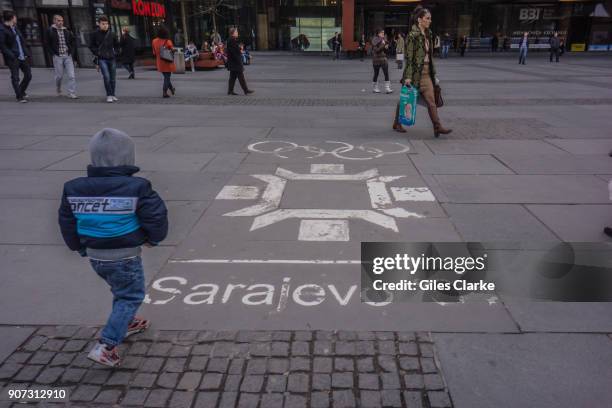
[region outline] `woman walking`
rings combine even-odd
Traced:
[[[411,30],[406,39],[406,62],[401,83],[413,86],[418,90],[426,105],[434,130],[434,136],[437,137],[441,134],[449,134],[453,130],[442,127],[439,117],[435,99],[434,86],[436,82],[436,75],[433,60],[433,49],[432,34],[429,28],[431,24],[431,14],[428,9],[418,6],[412,14]],[[399,121],[399,102],[396,109],[393,129],[399,132],[406,132]]]
[[[390,88],[390,84],[388,68],[387,53],[389,49],[389,44],[385,38],[385,33],[383,29],[378,29],[372,41],[373,65],[374,72],[373,81],[373,93],[380,93],[380,90],[378,86],[378,76],[381,68],[382,68],[385,80],[385,93],[393,93],[392,89]]]
[[[168,29],[163,25],[158,28],[157,37],[153,40],[152,45],[153,53],[156,58],[156,64],[158,72],[162,73],[163,77],[163,90],[162,94],[163,98],[169,98],[168,90],[175,96],[175,89],[171,82],[171,74],[176,71],[176,67],[173,61],[170,61],[170,55],[173,55],[172,51],[174,51],[174,45],[170,39]]]
[[[120,42],[121,54],[121,61],[124,68],[128,71],[129,75],[128,79],[135,79],[135,72],[134,68],[135,56],[135,41],[133,37],[131,37],[129,27],[124,27],[122,30],[122,34]]]
[[[402,69],[403,67],[404,53],[405,43],[404,38],[402,33],[398,33],[396,39],[396,61],[398,69]]]

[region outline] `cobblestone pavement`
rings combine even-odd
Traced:
[[[337,407],[385,407],[434,408],[451,407],[452,403],[436,360],[431,336],[424,332],[277,331],[149,331],[132,337],[120,347],[124,360],[120,368],[112,369],[96,364],[86,358],[86,353],[95,341],[98,328],[73,326],[53,327],[39,327],[0,367],[0,381],[6,386],[0,399],[5,405],[9,389],[62,387],[68,390],[70,404],[81,406],[131,406],[187,408],[230,407],[309,407],[314,408]]]

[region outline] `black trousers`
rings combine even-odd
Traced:
[[[169,89],[173,89],[173,87],[171,81],[171,72],[162,72],[163,76],[163,94],[167,94],[166,93]]]
[[[23,99],[26,92],[28,86],[32,78],[30,63],[26,60],[15,60],[7,64],[10,70],[11,80],[12,85],[17,99],[19,100]],[[19,70],[21,70],[23,74],[23,79],[19,82]]]
[[[550,54],[550,62],[554,61],[553,60],[553,54],[556,58],[556,62],[559,62],[560,53],[560,49],[552,49],[551,47]]]
[[[379,73],[381,68],[382,68],[385,79],[385,81],[389,81],[388,63],[385,63],[381,65],[374,65],[374,71],[373,82],[377,82]]]
[[[248,86],[247,86],[245,77],[243,71],[230,71],[230,74],[228,86],[228,93],[234,92],[234,88],[236,79],[238,79],[239,82],[242,89],[245,94],[248,90]]]
[[[123,66],[128,72],[131,76],[132,75],[135,73],[134,68],[134,64],[133,62],[131,63],[124,63]]]

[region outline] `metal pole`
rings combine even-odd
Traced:
[[[185,4],[184,0],[181,0],[181,8],[182,22],[185,47],[188,44],[189,40],[189,35],[187,29],[186,15],[185,8]]]

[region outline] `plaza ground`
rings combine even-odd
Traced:
[[[416,125],[403,135],[390,130],[399,90],[400,71],[390,64],[393,95],[371,94],[371,62],[258,52],[245,73],[255,95],[226,97],[228,71],[221,69],[173,76],[177,97],[161,99],[161,74],[140,69],[134,82],[119,68],[116,104],[105,104],[100,74],[93,70],[77,71],[79,101],[55,96],[52,70],[34,68],[29,105],[14,102],[7,70],[0,70],[0,265],[3,281],[0,290],[0,387],[67,386],[74,405],[199,406],[272,406],[541,407],[611,406],[612,310],[611,303],[540,303],[502,295],[490,302],[457,304],[417,303],[369,304],[360,302],[360,242],[365,241],[548,241],[611,242],[601,231],[612,222],[608,182],[612,177],[611,149],[612,58],[607,56],[568,56],[551,65],[545,53],[532,53],[523,67],[512,57],[469,57],[436,61],[446,104],[440,113],[445,125],[454,129],[451,135],[435,139],[425,108],[419,106]],[[91,366],[83,357],[111,308],[109,291],[83,258],[65,249],[56,221],[62,183],[86,172],[88,138],[103,127],[121,129],[136,139],[138,166],[168,204],[171,225],[169,237],[159,248],[143,250],[149,295],[141,313],[153,320],[153,329],[122,346],[126,364],[116,371]],[[11,406],[3,388],[0,406]]]

